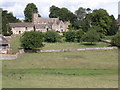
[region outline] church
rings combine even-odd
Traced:
[[[13,33],[14,34],[21,34],[27,31],[34,31],[47,32],[49,30],[53,30],[59,32],[67,32],[68,31],[68,27],[70,24],[70,22],[68,21],[64,22],[61,20],[58,19],[60,18],[45,18],[39,17],[37,13],[34,13],[32,18],[32,22],[30,23],[23,22],[17,23],[9,23],[10,26]]]

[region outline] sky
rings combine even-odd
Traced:
[[[48,17],[49,15],[49,8],[53,5],[54,5],[61,8],[63,7],[68,8],[68,10],[72,11],[74,13],[79,7],[90,8],[93,10],[93,9],[97,9],[102,8],[107,10],[109,14],[110,15],[114,15],[114,16],[117,20],[118,14],[118,3],[120,0],[0,0],[0,8],[3,8],[3,10],[8,10],[8,11],[13,13],[14,17],[15,15],[16,17],[21,19],[24,18],[24,10],[27,4],[29,3],[33,3],[37,6],[39,13],[42,17]]]

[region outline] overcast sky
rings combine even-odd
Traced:
[[[110,15],[112,15],[112,13],[115,17],[116,19],[118,15],[118,3],[120,0],[0,0],[0,8],[3,8],[4,10],[8,10],[9,12],[13,12],[14,16],[16,16],[18,18],[24,18],[24,14],[23,12],[25,8],[28,3],[32,3],[36,4],[37,7],[39,11],[39,14],[43,17],[48,17],[49,13],[49,8],[53,5],[60,7],[65,7],[72,11],[72,12],[76,12],[74,11],[76,10],[80,7],[88,8],[88,7],[92,9],[97,9],[102,8],[107,10]]]

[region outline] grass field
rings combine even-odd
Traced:
[[[55,88],[67,88],[65,87],[74,88],[117,88],[118,86],[118,74],[117,68],[118,64],[118,51],[116,50],[97,50],[93,51],[87,51],[73,52],[69,52],[49,53],[26,53],[20,56],[18,59],[14,60],[3,61],[3,88],[7,87],[8,88]]]
[[[85,43],[78,43],[70,42],[72,43],[67,42],[57,43],[47,43],[45,42],[42,44],[46,45],[40,49],[73,49],[80,48],[93,47],[107,47],[111,45],[109,44],[107,44],[102,42],[98,42],[94,45],[90,45],[84,42]],[[17,52],[20,47],[21,49],[20,42],[20,35],[19,35],[14,38],[9,39],[10,41],[11,46],[12,50],[13,53]]]
[[[12,53],[16,53],[19,49],[20,47],[21,49],[20,44],[20,36],[22,35],[19,35],[13,38],[9,38],[8,40],[10,41],[10,46],[12,50]]]

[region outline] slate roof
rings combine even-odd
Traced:
[[[23,22],[19,23],[10,23],[8,24],[12,27],[34,27],[34,24],[32,23],[28,23]]]

